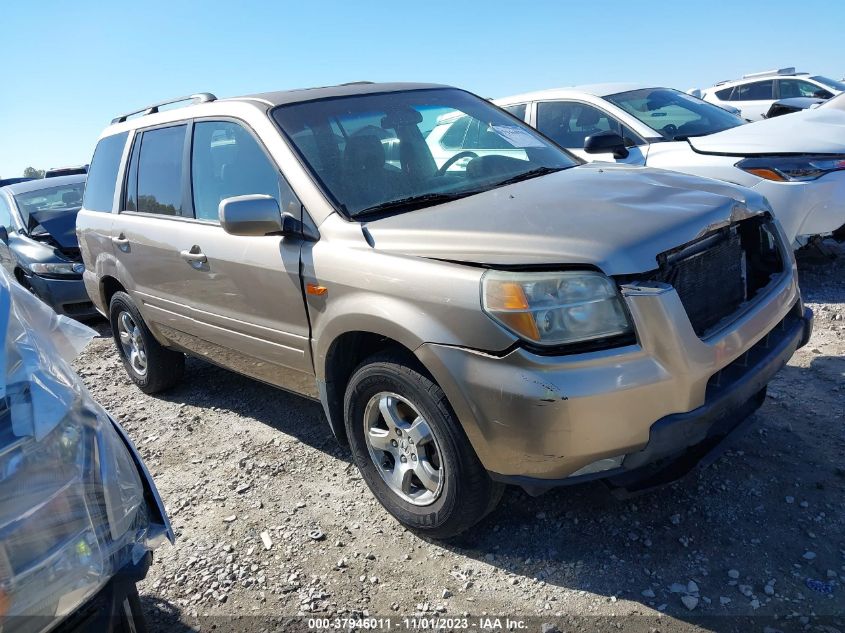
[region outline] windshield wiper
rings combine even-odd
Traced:
[[[406,210],[411,210],[452,201],[478,193],[480,191],[473,190],[469,191],[448,193],[428,193],[389,201],[372,206],[350,214],[351,216],[356,218],[364,216],[375,215],[388,212],[399,209]]]
[[[557,172],[568,168],[566,167],[552,167],[542,166],[527,171],[501,181],[495,183],[492,188],[513,184],[537,177]]]

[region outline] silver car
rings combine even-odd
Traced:
[[[765,199],[746,188],[644,167],[583,163],[501,109],[466,91],[437,85],[367,83],[221,99],[207,93],[193,96],[188,106],[159,112],[162,103],[114,119],[97,144],[77,225],[89,295],[112,324],[115,342],[131,379],[148,394],[168,388],[182,377],[185,352],[321,402],[335,436],[348,444],[365,480],[382,505],[406,526],[439,538],[467,530],[494,508],[507,482],[537,493],[550,487],[602,477],[630,492],[664,483],[711,459],[764,399],[766,384],[810,334],[812,315],[801,303],[793,257]],[[462,152],[436,163],[425,138],[441,119],[468,116],[466,129],[495,138],[501,151]]]

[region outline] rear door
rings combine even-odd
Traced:
[[[191,317],[190,308],[185,297],[193,277],[184,260],[180,258],[180,251],[191,238],[192,227],[187,221],[185,159],[187,148],[189,123],[183,122],[137,131],[134,137],[119,214],[115,217],[113,231],[114,254],[120,265],[121,279],[137,304],[145,320],[154,332],[178,344],[184,344],[184,335],[194,335],[197,329]]]
[[[769,108],[774,100],[774,79],[768,79],[739,85],[735,86],[732,95],[731,105],[738,107],[741,111],[742,117],[751,120],[756,120],[763,119]]]
[[[538,130],[561,146],[587,161],[603,161],[639,165],[645,165],[647,149],[647,143],[612,116],[593,105],[578,101],[567,100],[537,101],[536,108],[536,126]],[[616,159],[611,153],[589,154],[584,151],[584,143],[588,137],[603,132],[614,132],[625,138],[629,153],[626,158]]]

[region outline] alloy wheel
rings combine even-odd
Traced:
[[[414,405],[397,393],[381,392],[372,397],[365,408],[364,417],[364,438],[371,458],[383,480],[394,493],[407,502],[419,506],[426,506],[435,502],[441,494],[445,475],[439,447],[429,424]]]

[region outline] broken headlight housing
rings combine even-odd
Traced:
[[[803,182],[814,180],[831,172],[845,170],[845,155],[818,155],[814,156],[788,156],[750,157],[736,163],[736,167],[764,179],[776,181]]]
[[[543,346],[555,346],[586,342],[633,334],[633,328],[615,283],[605,275],[592,271],[526,272],[488,270],[482,277],[482,309],[497,322],[524,340]]]

